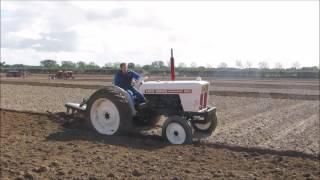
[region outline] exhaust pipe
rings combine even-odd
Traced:
[[[175,79],[175,74],[174,59],[173,54],[173,50],[171,47],[171,56],[170,60],[171,70],[171,80],[174,81]]]

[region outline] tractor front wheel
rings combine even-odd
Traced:
[[[168,117],[162,128],[162,136],[166,139],[172,144],[191,144],[193,141],[193,137],[192,128],[186,119],[183,118],[179,116],[170,116],[172,117]]]

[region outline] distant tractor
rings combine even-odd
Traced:
[[[174,66],[174,60],[172,50],[171,51],[171,81],[160,81],[136,82],[137,87],[144,96],[146,103],[135,104],[135,99],[131,97],[127,91],[117,86],[101,88],[95,92],[88,98],[84,99],[82,103],[66,103],[67,113],[72,116],[82,117],[86,120],[88,127],[103,135],[116,135],[124,133],[136,132],[140,132],[147,129],[151,130],[157,127],[161,128],[162,136],[172,144],[188,144],[192,143],[194,138],[202,138],[210,136],[215,130],[217,125],[216,108],[208,105],[209,93],[209,83],[200,79],[192,81],[175,81]],[[156,119],[157,123],[151,121]]]
[[[56,79],[65,79],[63,80],[71,79],[75,79],[73,75],[73,71],[60,71],[62,70],[58,71],[55,75],[49,75],[48,78],[49,80]]]
[[[28,73],[24,71],[14,70],[9,70],[8,72],[7,70],[6,77],[21,77],[25,78],[28,74]]]

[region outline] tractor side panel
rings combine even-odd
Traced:
[[[205,81],[150,81],[152,82],[147,82],[145,83],[140,87],[141,91],[145,96],[149,94],[160,94],[165,95],[174,94],[179,95],[183,109],[184,111],[193,112],[197,112],[200,110],[205,108],[207,104],[208,98],[208,94],[204,93],[208,91],[209,83]]]

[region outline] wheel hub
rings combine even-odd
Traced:
[[[105,117],[107,120],[110,119],[110,115],[107,111],[107,113],[105,113]]]
[[[174,135],[177,136],[179,136],[179,132],[178,131],[174,131]]]

